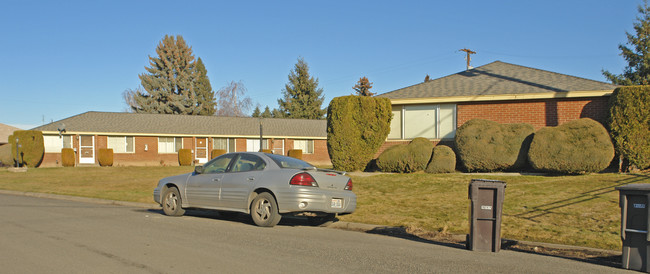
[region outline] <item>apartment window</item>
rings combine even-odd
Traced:
[[[69,135],[62,136],[56,135],[45,135],[43,136],[44,144],[44,152],[49,153],[61,153],[62,148],[71,148],[72,146],[72,137]]]
[[[246,150],[250,152],[256,152],[260,151],[260,139],[247,139],[246,141],[247,147],[246,145]],[[262,149],[268,149],[268,139],[263,139],[262,142]]]
[[[108,148],[113,150],[114,153],[133,153],[135,152],[134,147],[134,137],[132,136],[108,136],[107,145]]]
[[[426,105],[415,105],[393,106],[393,118],[391,121],[391,131],[388,136],[388,139],[413,139],[419,137],[430,139],[452,138],[455,136],[456,124],[456,104],[442,104],[438,105],[428,104]]]
[[[176,153],[181,149],[183,148],[182,142],[182,138],[178,137],[159,137],[158,140],[158,153]]]
[[[301,149],[303,152],[303,154],[313,154],[314,152],[314,144],[313,140],[294,140],[294,149]]]
[[[213,148],[216,149],[222,149],[227,151],[225,152],[234,152],[236,151],[235,140],[234,138],[213,138]]]

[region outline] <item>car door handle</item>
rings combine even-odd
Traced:
[[[212,181],[217,182],[218,182],[222,179],[218,178],[213,178]]]
[[[254,181],[255,179],[255,177],[248,177],[248,181]]]

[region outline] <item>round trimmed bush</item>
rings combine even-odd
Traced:
[[[192,154],[191,149],[179,149],[178,154],[179,165],[182,166],[190,166],[192,163]]]
[[[614,156],[614,148],[609,135],[606,130],[600,123],[588,118],[585,118],[577,120],[571,121],[556,127],[548,127],[540,129],[535,135],[531,144],[529,154],[529,158],[533,168],[543,171],[566,174],[577,174],[591,172],[598,172],[607,168]]]
[[[416,138],[409,143],[408,145],[404,144],[394,146],[387,149],[377,158],[377,167],[384,172],[389,172],[408,173],[423,170],[425,169],[430,159],[434,145],[428,140],[424,138]]]
[[[99,165],[104,167],[107,166],[112,166],[113,164],[113,156],[114,156],[112,148],[108,149],[109,148],[103,148],[98,150],[98,159]]]
[[[61,160],[62,166],[67,167],[74,167],[75,165],[76,160],[76,156],[73,148],[63,148],[61,151]]]
[[[290,149],[292,150],[288,150],[287,156],[298,159],[302,159],[303,151],[300,149]]]
[[[428,173],[451,173],[455,171],[456,161],[456,156],[454,152],[450,147],[443,145],[438,145],[433,148],[433,154],[429,163],[425,171]]]
[[[534,129],[532,125],[524,123],[510,124],[504,124],[482,119],[472,119],[457,129],[455,139],[458,155],[465,169],[470,172],[481,171],[519,170],[524,169],[528,166],[527,156]]]
[[[219,156],[227,153],[225,149],[213,149],[211,152],[211,159],[213,159]]]

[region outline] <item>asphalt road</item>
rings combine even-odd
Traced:
[[[194,212],[192,216],[170,217],[162,215],[161,211],[142,208],[0,194],[0,264],[2,273],[247,273],[251,272],[274,273],[513,273],[617,273],[625,270],[566,259],[504,250],[498,253],[468,251],[460,247],[432,244],[380,235],[311,226],[298,222],[285,222],[273,228],[259,228],[246,221],[244,217],[233,219],[221,219],[216,213]]]

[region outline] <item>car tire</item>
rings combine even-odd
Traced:
[[[278,207],[274,197],[269,192],[263,192],[256,196],[252,203],[250,207],[251,217],[253,221],[257,226],[264,227],[272,227],[279,223],[281,216],[278,211]]]
[[[178,189],[174,187],[171,187],[166,189],[163,195],[162,204],[163,211],[165,215],[172,216],[182,216],[186,211],[181,207],[182,201]]]

